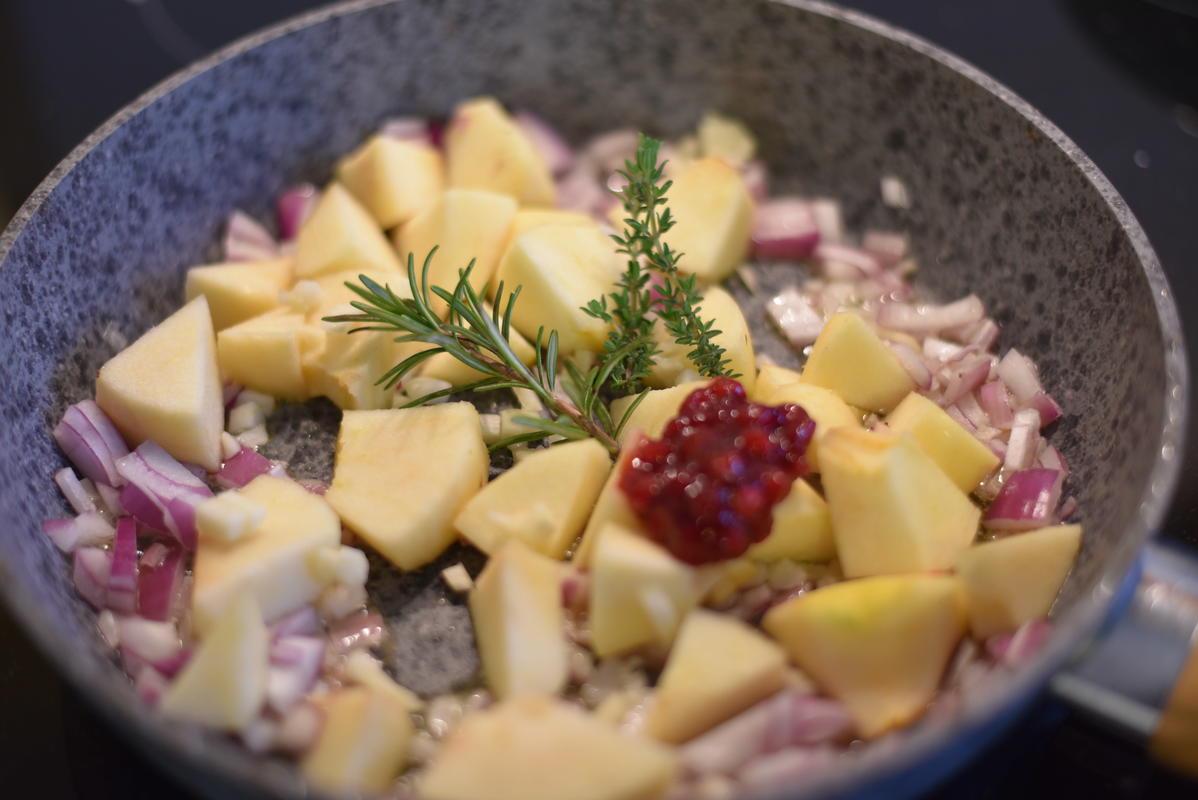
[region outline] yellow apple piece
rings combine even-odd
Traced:
[[[751,392],[756,379],[756,365],[750,330],[743,313],[736,301],[728,292],[717,286],[711,286],[704,291],[699,308],[702,319],[714,321],[714,329],[721,333],[713,338],[714,343],[724,348],[728,362],[725,366],[744,386],[747,392]],[[659,318],[655,323],[653,335],[659,350],[647,381],[650,386],[667,387],[677,384],[680,374],[687,370],[695,371],[695,366],[688,357],[691,347],[678,344]]]
[[[866,321],[853,312],[839,312],[830,318],[816,339],[802,372],[802,380],[835,391],[846,403],[879,413],[887,413],[914,389],[914,382],[898,359]]]
[[[221,373],[225,379],[262,393],[288,400],[303,400],[309,396],[302,364],[306,356],[321,349],[324,344],[324,331],[318,327],[309,325],[305,315],[285,308],[280,308],[221,331],[217,337],[217,352]]]
[[[629,503],[625,494],[619,487],[620,477],[632,456],[633,448],[626,445],[621,448],[616,461],[600,491],[571,560],[574,565],[583,569],[589,568],[595,543],[600,536],[600,532],[610,527],[619,530],[625,530],[640,534],[641,530],[641,523]],[[635,437],[629,441],[636,441]]]
[[[526,135],[497,101],[488,96],[462,102],[457,108],[445,130],[445,146],[449,186],[457,188],[482,189],[511,196],[522,205],[553,207],[555,203],[554,185],[548,165]]]
[[[589,215],[580,212],[557,209],[531,208],[520,208],[513,219],[510,234],[512,241],[533,228],[548,224],[557,225],[571,225],[587,227],[595,226],[595,220]]]
[[[748,254],[753,204],[740,173],[719,158],[705,157],[695,161],[680,171],[667,195],[668,205],[677,224],[662,237],[673,249],[682,254],[678,267],[682,272],[697,275],[701,280],[711,283],[722,281],[744,262]]]
[[[270,635],[252,594],[241,594],[232,600],[162,697],[159,708],[167,716],[212,728],[233,732],[241,729],[259,714],[265,697]]]
[[[802,407],[816,424],[815,432],[809,442],[805,457],[812,472],[820,472],[820,446],[829,431],[837,427],[862,428],[862,414],[850,406],[833,391],[810,383],[787,383],[768,391],[755,393],[757,402],[774,406],[786,403],[793,403]]]
[[[705,379],[686,383],[665,389],[650,390],[632,412],[625,423],[620,438],[621,447],[626,446],[632,439],[634,432],[638,432],[649,438],[659,438],[668,422],[677,416],[680,407],[685,399],[694,391],[707,385],[709,381]],[[611,405],[611,411],[614,421],[622,420],[637,397],[637,395],[615,399]]]
[[[685,616],[699,601],[699,593],[694,570],[674,557],[660,546],[633,532],[610,526],[598,534],[591,562],[590,614],[593,650],[601,658],[626,652],[651,644],[669,646]]]
[[[515,239],[508,248],[499,267],[495,285],[502,281],[507,292],[523,287],[512,314],[512,324],[528,339],[535,342],[539,328],[558,332],[560,352],[565,355],[580,350],[600,350],[607,335],[608,325],[581,310],[588,302],[609,292],[619,277],[621,264],[613,242],[601,233],[597,225],[543,225],[534,228]]]
[[[459,402],[396,410],[347,411],[343,415],[337,444],[333,481],[325,497],[344,523],[396,566],[406,570],[416,569],[438,557],[457,536],[452,523],[461,508],[486,483],[489,461],[477,410],[469,403]]]
[[[344,668],[345,677],[354,684],[366,687],[376,692],[388,695],[397,703],[411,712],[418,712],[425,708],[425,703],[418,695],[395,681],[383,668],[379,661],[366,650],[358,649],[346,654]]]
[[[441,153],[429,144],[405,141],[379,134],[374,136],[358,149],[340,161],[336,168],[337,178],[370,213],[380,227],[388,229],[408,221],[434,200],[444,187],[444,167]]]
[[[705,113],[699,124],[696,133],[699,149],[705,155],[718,157],[738,169],[752,159],[756,152],[756,139],[750,130],[739,120],[712,112]]]
[[[555,694],[564,687],[568,676],[567,653],[561,597],[561,563],[533,551],[518,541],[510,541],[495,552],[478,578],[468,598],[486,684],[499,700],[527,693]]]
[[[803,562],[827,562],[836,557],[836,552],[830,513],[824,500],[805,479],[795,480],[790,493],[772,509],[772,529],[766,539],[750,547],[745,555],[751,560],[766,563],[784,560]]]
[[[909,432],[919,445],[940,467],[963,492],[972,492],[999,464],[999,457],[931,400],[913,391],[886,418],[887,426],[895,433]]]
[[[323,714],[323,724],[318,738],[300,762],[301,772],[312,785],[324,791],[340,794],[362,793],[377,794],[385,791],[404,768],[414,731],[412,720],[405,706],[387,693],[365,687],[355,687],[335,691],[318,699],[315,704]]]
[[[800,372],[794,370],[767,363],[759,368],[753,391],[749,393],[750,398],[756,402],[768,402],[762,398],[768,396],[780,387],[798,382],[801,378]]]
[[[264,475],[256,478],[236,493],[247,501],[266,510],[264,516],[251,532],[230,542],[209,538],[201,539],[196,554],[192,595],[193,623],[201,633],[211,628],[235,599],[246,594],[253,596],[266,619],[274,619],[316,599],[327,583],[309,565],[315,553],[323,549],[335,550],[340,546],[341,530],[339,519],[323,498],[309,492],[292,480]]]
[[[315,324],[320,322],[323,317],[330,315],[330,311],[363,299],[359,295],[346,286],[347,283],[362,287],[360,276],[364,275],[381,286],[388,287],[398,297],[406,299],[411,298],[410,282],[406,271],[394,272],[372,269],[361,269],[320,275],[310,279],[320,287],[321,295],[319,306],[309,314],[309,322]]]
[[[310,278],[327,273],[351,271],[378,270],[397,273],[401,268],[400,261],[373,217],[344,187],[334,182],[327,186],[313,211],[301,226],[297,236],[295,254],[295,275],[297,279]]]
[[[946,665],[965,630],[966,618],[959,582],[952,576],[902,575],[852,580],[804,593],[769,610],[762,623],[766,631],[781,643],[792,659],[824,691],[845,703],[855,721],[859,735],[870,739],[917,718],[934,697]]]
[[[980,543],[961,553],[956,563],[957,572],[964,586],[972,632],[978,639],[1013,631],[1024,624],[1047,616],[1073,564],[1080,546],[1082,530],[1080,525],[1059,525],[1011,535],[1001,539]]]
[[[214,264],[193,267],[188,270],[185,285],[185,298],[189,302],[201,294],[207,299],[214,327],[218,331],[276,308],[279,304],[279,293],[290,285],[292,268],[290,259],[273,259],[261,261]]]
[[[428,207],[393,233],[396,248],[406,261],[410,256],[420,278],[426,257],[436,247],[429,269],[429,283],[453,291],[459,281],[460,273],[474,262],[470,283],[480,294],[493,277],[502,255],[517,208],[516,202],[510,196],[480,189],[455,188],[445,191]],[[443,314],[447,305],[437,298],[431,298],[434,308]]]
[[[220,438],[225,425],[221,383],[217,360],[213,326],[206,298],[196,298],[154,327],[102,366],[96,380],[96,401],[120,431],[131,448],[150,439],[180,461],[199,465],[210,471],[219,469],[221,462]]]
[[[786,685],[787,655],[778,645],[747,624],[727,614],[698,609],[690,613],[682,625],[660,678],[645,723],[646,734],[672,744],[685,742],[782,689]]]
[[[846,577],[951,569],[960,553],[970,546],[976,534],[980,511],[908,434],[900,436],[847,427],[833,428],[822,441],[821,458],[822,480],[841,566]]]
[[[622,734],[614,726],[562,701],[542,696],[521,696],[466,717],[447,738],[436,758],[416,787],[423,800],[645,800],[655,800],[665,794],[676,774],[677,762],[673,749],[649,739]]]
[[[455,527],[473,544],[488,554],[495,554],[506,541],[516,538],[536,552],[554,558],[562,559],[581,531],[612,466],[607,450],[594,439],[584,439],[537,450],[489,483],[470,499],[454,521]]]

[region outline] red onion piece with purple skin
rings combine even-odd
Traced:
[[[266,228],[240,210],[235,210],[228,219],[223,243],[225,258],[229,262],[263,260],[279,257],[278,243]]]
[[[883,272],[883,267],[876,257],[860,249],[830,242],[821,241],[815,248],[813,256],[827,270],[834,264],[849,267],[860,277],[869,277],[878,275]]]
[[[751,237],[754,257],[761,260],[784,261],[803,260],[811,257],[820,242],[820,234],[814,214],[806,201],[796,197],[778,197],[764,202],[755,211]]]
[[[168,690],[170,686],[168,679],[151,666],[145,664],[138,672],[135,681],[134,688],[138,697],[149,706],[156,706],[160,699]]]
[[[1007,390],[1005,384],[1000,380],[985,383],[979,390],[979,400],[980,404],[987,414],[993,425],[1000,428],[1009,428],[1013,421],[1013,412],[1011,408]]]
[[[106,608],[109,578],[112,562],[112,554],[100,548],[88,547],[77,549],[74,554],[73,569],[73,582],[80,595],[97,609]]]
[[[574,165],[575,154],[565,140],[550,124],[540,117],[527,111],[519,111],[514,116],[514,120],[536,150],[542,157],[553,175],[562,175]]]
[[[320,197],[320,191],[312,184],[304,183],[292,187],[282,192],[276,199],[276,217],[280,239],[285,242],[293,240],[298,234],[300,228],[315,207]]]
[[[115,466],[115,461],[129,453],[128,448],[114,425],[94,401],[84,400],[68,408],[53,432],[56,442],[71,461],[83,474],[97,483],[118,487],[124,483]]]
[[[979,298],[974,295],[969,295],[961,299],[944,305],[914,305],[902,303],[891,303],[883,305],[879,310],[877,323],[882,327],[914,334],[930,334],[980,321],[985,315],[985,309]]]
[[[112,540],[114,533],[113,528],[105,518],[97,512],[85,512],[77,517],[47,520],[43,524],[43,531],[55,544],[59,549],[66,553],[74,552],[78,547],[91,547],[104,544]]]
[[[106,605],[119,614],[136,614],[138,603],[138,549],[136,523],[132,518],[124,517],[117,521],[116,530],[112,550],[113,557],[109,576]]]
[[[118,471],[128,482],[121,496],[122,505],[138,522],[154,530],[172,535],[188,550],[194,550],[196,545],[195,508],[200,502],[213,496],[208,486],[154,442],[145,442],[134,451],[117,462]]]
[[[149,566],[143,564],[140,568],[138,587],[138,613],[145,618],[156,621],[168,621],[174,619],[182,607],[185,572],[184,551],[178,546],[169,548],[159,563]]]
[[[271,646],[270,659],[271,665],[268,672],[266,691],[266,700],[269,707],[279,714],[284,714],[300,701],[314,685],[324,663],[325,655],[325,641],[320,638],[304,636],[291,636],[279,639]]]
[[[321,629],[320,620],[313,606],[304,606],[287,614],[273,623],[271,627],[272,641],[285,637],[318,634]]]
[[[226,488],[238,488],[243,487],[262,474],[268,474],[274,466],[271,461],[252,449],[243,446],[239,452],[225,462],[222,467],[216,474],[216,480],[219,485]]]
[[[1062,480],[1060,471],[1036,468],[1018,471],[1008,476],[1001,491],[987,510],[983,518],[983,526],[989,530],[1017,532],[1039,528],[1053,523],[1060,498]]]

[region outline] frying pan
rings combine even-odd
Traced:
[[[212,796],[299,797],[306,791],[289,766],[251,757],[227,740],[163,720],[143,708],[94,630],[93,614],[75,594],[62,558],[39,530],[40,521],[64,511],[49,477],[64,464],[48,433],[65,405],[91,394],[95,370],[115,351],[179,305],[185,267],[214,258],[221,221],[237,206],[266,219],[276,192],[297,180],[327,180],[332,163],[390,115],[446,113],[460,99],[485,92],[541,113],[576,140],[614,126],[637,126],[663,136],[678,135],[711,107],[744,119],[757,134],[778,190],[837,196],[851,226],[908,230],[920,261],[919,286],[946,299],[976,291],[1003,327],[1001,347],[1017,346],[1039,360],[1046,385],[1067,411],[1053,435],[1068,459],[1086,530],[1083,549],[1055,611],[1054,636],[1025,669],[999,678],[968,697],[958,717],[920,725],[885,748],[869,749],[777,796],[906,796],[928,788],[977,752],[1047,685],[1127,730],[1147,736],[1164,719],[1155,746],[1164,757],[1185,733],[1184,690],[1161,716],[1187,654],[1195,617],[1177,598],[1190,566],[1153,552],[1144,585],[1135,588],[1142,557],[1170,499],[1182,452],[1187,375],[1177,311],[1163,272],[1142,230],[1114,189],[1072,142],[1013,93],[949,53],[875,20],[812,0],[616,0],[374,0],[324,9],[246,39],[168,80],[123,110],[80,145],[31,196],[0,239],[0,435],[6,445],[0,455],[0,593],[33,638],[73,685],[124,732],[194,788]],[[391,654],[391,667],[417,690],[470,677],[476,666],[466,610],[442,595],[434,569],[405,575],[379,570],[369,588],[405,647]],[[335,412],[325,407],[276,419],[276,446],[302,476],[328,475]],[[888,207],[880,199],[879,178],[899,177],[913,200],[909,210]],[[1137,686],[1118,685],[1120,654],[1161,673]],[[794,356],[762,330],[761,348],[793,362]]]

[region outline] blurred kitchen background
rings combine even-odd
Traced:
[[[843,4],[894,22],[964,57],[1015,90],[1054,121],[1100,165],[1142,221],[1168,272],[1189,329],[1190,353],[1198,353],[1198,35],[1198,0],[908,0],[847,0]],[[311,0],[0,0],[0,223],[8,218],[61,158],[113,112],[173,72],[242,35],[323,4]],[[135,754],[66,689],[0,609],[0,788],[0,796],[63,800],[145,800],[167,796],[189,798]],[[935,795],[936,800],[1060,797],[1131,800],[1198,797],[1198,788],[1156,769],[1136,749],[1076,718],[1066,709],[1046,700],[985,758]],[[1184,546],[1198,545],[1198,439],[1191,436],[1187,469],[1164,534]],[[40,786],[35,795],[20,788]]]

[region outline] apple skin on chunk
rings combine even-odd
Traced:
[[[561,564],[531,550],[520,542],[513,540],[504,545],[489,561],[470,592],[469,603],[486,684],[500,701],[521,694],[555,694],[563,688],[568,676],[567,653],[561,597]]]
[[[473,260],[470,285],[481,294],[494,275],[502,255],[517,208],[516,203],[511,197],[491,191],[458,188],[445,191],[428,207],[395,231],[393,235],[395,246],[406,263],[411,257],[419,280],[426,257],[436,247],[429,269],[429,283],[453,291],[459,280],[459,273],[467,268]],[[434,309],[443,315],[448,308],[440,298],[429,297]]]
[[[783,688],[786,683],[787,657],[782,648],[753,628],[730,615],[698,609],[690,613],[682,625],[658,683],[645,723],[646,734],[663,741],[674,743],[685,742],[719,724]]]
[[[297,279],[311,278],[326,273],[352,271],[380,270],[399,273],[401,266],[396,254],[372,216],[343,186],[334,182],[327,186],[312,213],[299,229],[295,252],[295,275]]]
[[[335,513],[322,498],[307,491],[292,480],[261,475],[236,492],[239,496],[265,509],[265,515],[255,528],[244,536],[232,541],[200,539],[196,555],[192,596],[193,623],[201,633],[213,627],[236,597],[246,594],[253,595],[266,619],[274,619],[317,598],[327,582],[319,579],[309,562],[322,550],[337,550],[341,540],[340,524]]]
[[[555,203],[555,190],[549,167],[526,135],[496,100],[487,96],[465,101],[458,106],[444,131],[449,187],[481,189],[510,196],[522,205],[553,207]]]
[[[597,534],[591,561],[591,581],[590,604],[593,650],[601,658],[631,651],[646,645],[669,646],[686,614],[699,602],[699,592],[694,570],[651,541],[633,532],[610,525]]]
[[[457,538],[452,522],[465,503],[486,483],[489,463],[477,410],[469,403],[459,402],[396,410],[347,411],[343,415],[337,444],[333,481],[325,497],[345,524],[400,569],[413,570],[433,560]]]
[[[120,430],[130,449],[147,440],[154,441],[179,461],[200,465],[212,473],[221,466],[221,436],[224,426],[224,410],[213,326],[207,301],[200,295],[153,328],[102,366],[96,380],[96,402]]]
[[[276,308],[279,304],[279,293],[290,285],[292,268],[290,259],[274,259],[261,261],[214,264],[193,267],[188,270],[185,287],[185,297],[188,302],[200,295],[206,296],[214,327],[218,331]]]
[[[803,408],[816,424],[816,429],[808,445],[805,457],[812,472],[818,473],[820,469],[819,451],[821,442],[831,429],[844,426],[862,428],[862,414],[844,401],[834,391],[809,383],[787,383],[776,387],[756,391],[750,396],[756,401],[767,405],[776,406],[791,402]]]
[[[970,546],[977,533],[980,511],[921,448],[911,436],[871,432],[860,428],[840,427],[829,430],[821,444],[821,476],[831,518],[838,556],[846,577],[952,569],[960,553]]]
[[[825,692],[846,704],[862,737],[872,738],[918,718],[935,694],[947,663],[964,632],[967,621],[960,584],[954,576],[898,575],[851,580],[804,593],[769,610],[762,627],[782,645],[795,663]]]
[[[446,739],[438,756],[416,787],[423,800],[631,800],[655,800],[663,796],[676,774],[677,760],[672,749],[653,740],[622,734],[613,726],[563,702],[544,696],[521,696],[468,716]]]
[[[708,157],[695,160],[676,175],[666,197],[676,225],[662,236],[673,250],[682,254],[677,266],[682,272],[696,275],[704,282],[719,283],[744,262],[748,253],[753,212],[752,200],[739,172],[719,158]]]
[[[568,354],[581,350],[600,350],[607,334],[608,324],[585,313],[582,309],[588,302],[609,292],[619,277],[621,266],[613,242],[602,234],[597,225],[541,225],[512,240],[499,267],[494,286],[503,281],[506,292],[523,287],[512,316],[512,324],[530,341],[535,341],[539,328],[558,331],[560,353]]]
[[[743,313],[736,301],[728,292],[716,285],[704,290],[699,309],[702,319],[714,321],[714,329],[721,333],[713,338],[714,343],[725,349],[726,367],[742,384],[750,394],[756,381],[756,365],[750,330]],[[674,386],[683,372],[688,369],[694,370],[694,365],[687,356],[691,347],[678,344],[659,319],[654,325],[653,334],[659,349],[646,383],[657,388]]]
[[[897,433],[909,432],[925,452],[931,457],[963,492],[972,492],[999,464],[999,457],[931,400],[913,391],[887,416],[886,421],[891,430]]]
[[[407,221],[421,211],[442,191],[444,184],[444,167],[441,153],[431,145],[400,140],[380,134],[370,139],[358,149],[340,161],[336,169],[337,178],[371,214],[380,227],[388,229]]]
[[[301,771],[307,780],[320,789],[338,794],[361,793],[383,793],[404,768],[414,731],[413,723],[406,707],[389,694],[367,687],[355,687],[337,690],[318,699],[315,704],[323,714],[323,725],[319,736],[301,762]]]
[[[1047,616],[1073,564],[1080,546],[1082,531],[1081,525],[1057,525],[1008,536],[997,540],[980,543],[963,552],[958,558],[956,568],[965,590],[972,632],[977,639],[1014,631],[1024,624]]]
[[[517,538],[534,551],[552,558],[562,558],[581,531],[611,468],[611,461],[604,447],[592,438],[561,444],[534,452],[488,484],[469,501],[455,520],[455,527],[473,544],[488,554],[495,554],[505,542]]]
[[[802,380],[834,391],[848,404],[879,413],[888,413],[915,388],[913,380],[897,358],[865,320],[853,312],[839,312],[830,318],[816,339],[802,372]]]
[[[263,704],[266,689],[270,635],[252,594],[244,593],[234,597],[163,696],[159,708],[170,717],[225,731],[238,731],[256,717]]]

